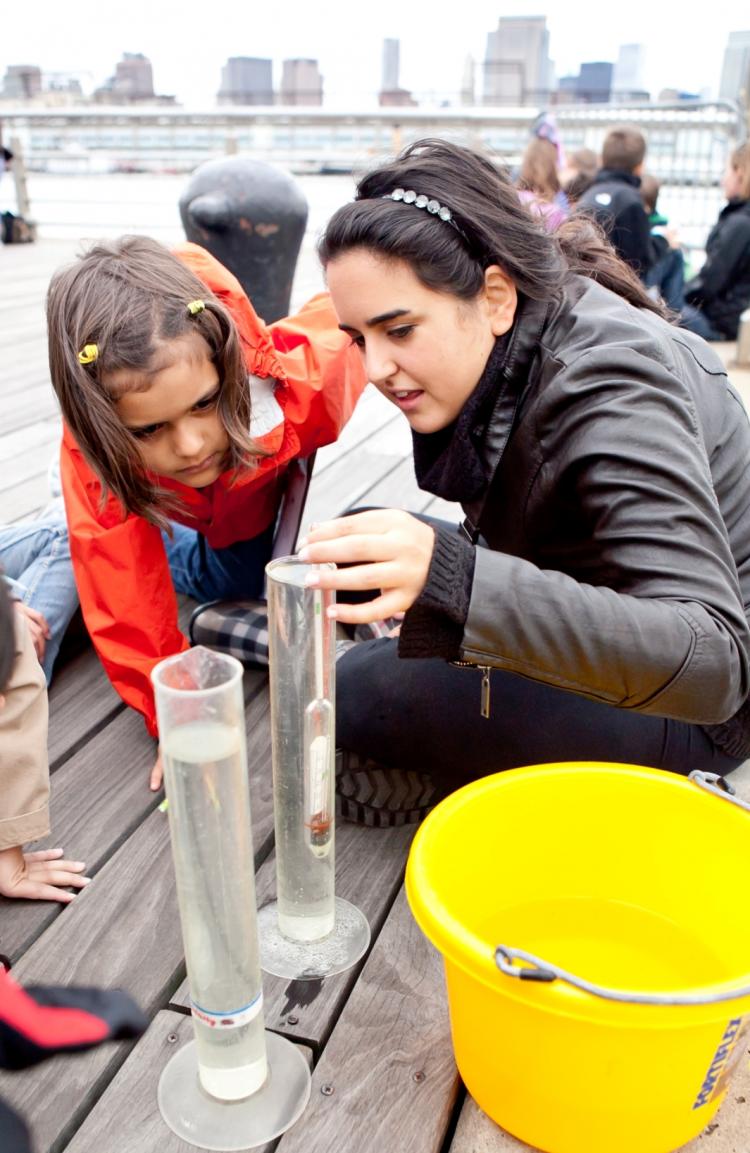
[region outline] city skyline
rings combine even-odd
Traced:
[[[654,98],[663,87],[716,96],[729,33],[750,28],[750,14],[745,3],[723,3],[697,35],[681,4],[667,3],[657,7],[635,0],[618,14],[615,30],[603,24],[600,5],[579,5],[573,21],[569,5],[559,0],[517,0],[512,5],[476,0],[461,22],[421,7],[385,0],[366,12],[337,0],[322,4],[315,12],[300,0],[293,0],[265,15],[234,0],[227,0],[221,11],[229,16],[206,24],[204,7],[193,0],[169,1],[156,7],[140,0],[108,13],[106,29],[100,22],[101,7],[90,0],[74,0],[64,8],[42,0],[39,23],[33,37],[11,22],[0,43],[0,76],[11,65],[38,65],[46,75],[78,77],[86,94],[105,83],[124,53],[143,53],[152,62],[155,92],[176,97],[186,108],[215,107],[225,64],[230,56],[268,57],[273,61],[274,87],[280,88],[282,61],[296,57],[317,59],[323,79],[325,103],[334,107],[372,103],[381,85],[382,41],[388,37],[400,40],[400,84],[422,100],[458,94],[463,85],[467,54],[472,56],[481,70],[488,34],[497,28],[499,16],[546,15],[550,53],[558,80],[591,61],[616,61],[621,44],[643,43],[645,51],[644,83]]]

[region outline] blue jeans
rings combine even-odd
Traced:
[[[171,539],[165,531],[162,535],[176,592],[190,596],[199,601],[206,601],[257,598],[263,591],[266,564],[271,556],[274,531],[274,524],[257,536],[220,549],[211,548],[200,533],[180,524],[172,523],[173,534]]]
[[[37,519],[0,526],[0,562],[15,597],[44,616],[49,626],[51,635],[47,642],[42,666],[48,683],[66,629],[79,603],[71,562],[67,526],[62,498],[57,498],[50,503]]]

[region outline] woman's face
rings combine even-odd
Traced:
[[[406,417],[414,431],[430,433],[443,429],[455,420],[480,379],[497,335],[511,327],[515,303],[515,289],[498,269],[498,275],[503,278],[502,290],[512,293],[512,307],[506,307],[499,321],[494,301],[484,289],[472,302],[424,287],[405,262],[385,259],[365,249],[350,249],[327,264],[327,282],[342,330],[349,333],[360,350],[368,378]]]
[[[219,377],[206,342],[196,334],[169,343],[162,348],[162,362],[145,389],[137,391],[128,388],[128,370],[118,370],[107,377],[104,383],[116,393],[124,389],[115,405],[120,419],[137,439],[143,460],[149,472],[198,488],[211,484],[221,473],[230,440],[218,413]]]
[[[731,162],[728,162],[722,179],[722,186],[725,196],[730,200],[741,196],[742,190],[742,174],[740,170],[732,166]]]

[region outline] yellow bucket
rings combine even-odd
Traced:
[[[407,865],[406,892],[417,924],[444,956],[454,1050],[460,1075],[479,1106],[509,1133],[550,1153],[669,1153],[698,1134],[713,1116],[726,1093],[729,1076],[745,1052],[750,1009],[750,918],[747,913],[750,878],[750,818],[743,803],[727,795],[716,776],[694,773],[695,780],[631,765],[563,763],[516,769],[468,785],[439,804],[418,830]]]

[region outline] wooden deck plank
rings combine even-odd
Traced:
[[[193,1038],[191,1017],[172,1011],[166,1010],[159,1013],[144,1036],[134,1048],[117,1077],[97,1103],[66,1149],[64,1153],[195,1153],[204,1147],[185,1143],[170,1130],[162,1119],[157,1102],[157,1085],[162,1072],[177,1050]],[[278,1142],[274,1140],[267,1144],[255,1147],[256,1153],[272,1153]],[[312,1051],[301,1044],[300,1049],[308,1063],[312,1064]]]
[[[9,476],[8,483],[11,483],[10,477],[18,459],[27,453],[35,451],[41,446],[46,446],[48,453],[48,464],[56,453],[62,434],[62,423],[59,416],[53,416],[12,432],[9,431],[0,436],[0,487],[4,487],[4,480],[7,468]]]
[[[33,516],[44,508],[49,502],[49,485],[46,469],[35,476],[27,479],[19,484],[14,484],[4,489],[0,489],[0,523],[12,522]]]
[[[126,707],[112,686],[92,647],[73,658],[66,667],[56,672],[49,690],[49,737],[48,744],[50,767],[52,772],[85,742],[95,736],[108,721]]]
[[[330,1153],[381,1153],[392,1148],[417,1153],[437,1153],[441,1149],[460,1084],[450,1048],[448,1016],[443,991],[442,961],[425,939],[410,915],[402,889],[314,1072],[312,1097],[303,1122],[281,1138],[277,1153],[308,1153],[312,1150]]]

